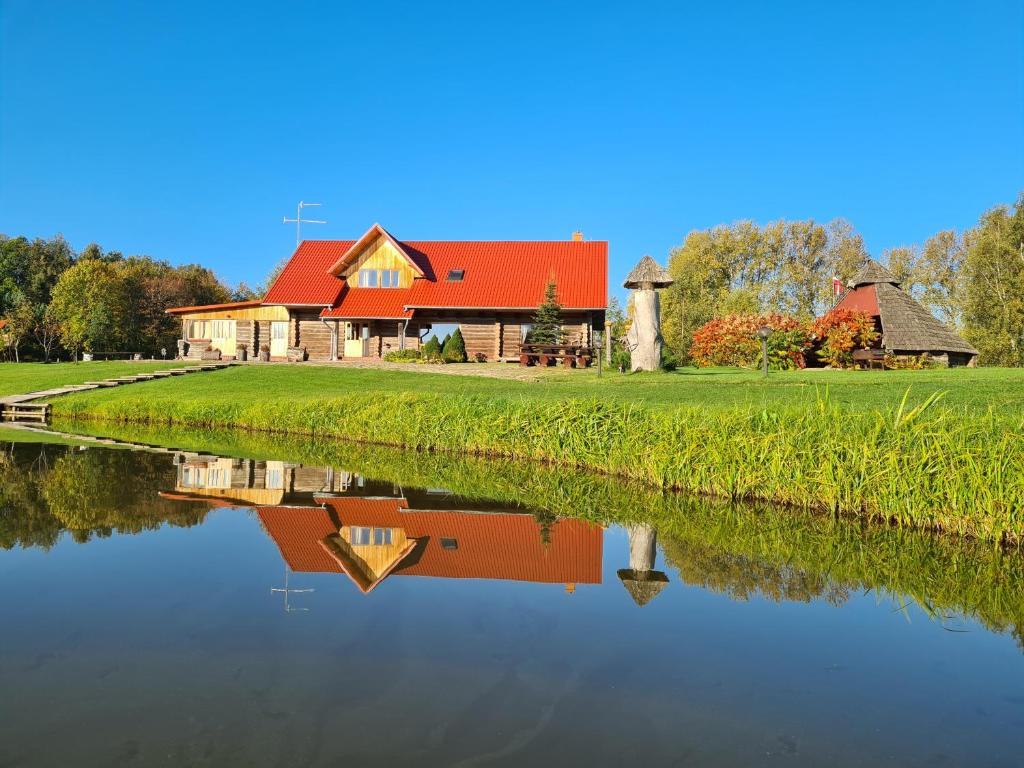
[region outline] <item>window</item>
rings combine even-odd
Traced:
[[[210,321],[205,321],[198,320],[192,321],[190,337],[192,339],[209,339],[210,327]]]
[[[388,545],[392,544],[392,529],[388,528],[373,528],[373,541],[375,545]]]
[[[358,287],[363,287],[374,288],[378,287],[385,288],[396,288],[400,287],[400,271],[395,269],[385,269],[381,270],[369,269],[360,269],[358,273],[357,283]]]
[[[366,527],[351,527],[351,544],[354,546],[362,546],[369,545],[370,541],[370,528]]]
[[[283,340],[287,338],[288,328],[288,322],[271,322],[271,336],[272,340]]]
[[[453,538],[441,538],[440,540],[441,548],[444,550],[458,550],[458,544],[457,539]]]
[[[464,269],[451,269],[448,273],[447,280],[450,282],[461,282],[464,278]]]

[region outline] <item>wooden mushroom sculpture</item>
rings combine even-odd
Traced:
[[[645,255],[635,267],[624,282],[624,287],[632,289],[633,322],[626,336],[626,343],[631,355],[631,371],[655,371],[660,369],[663,339],[660,326],[660,306],[658,289],[666,287],[673,282],[667,271],[658,265],[649,255]]]
[[[665,573],[655,570],[656,546],[656,530],[648,525],[635,525],[627,527],[630,551],[629,569],[620,569],[617,574],[627,590],[638,606],[644,606],[660,593],[668,582],[668,578]]]

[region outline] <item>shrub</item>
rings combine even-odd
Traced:
[[[855,349],[868,349],[880,336],[875,329],[873,317],[863,312],[839,309],[829,312],[814,322],[811,329],[812,339],[819,347],[817,355],[821,361],[834,367],[848,367],[852,365],[852,354]]]
[[[447,337],[442,349],[442,357],[446,362],[455,363],[466,362],[467,358],[464,339],[460,328],[457,328],[451,336]]]
[[[561,307],[557,295],[557,289],[555,281],[551,278],[546,287],[544,299],[538,308],[532,320],[532,326],[527,336],[527,340],[531,343],[548,344],[558,344],[563,342],[564,334],[561,324]]]
[[[935,367],[936,365],[928,353],[923,353],[919,355],[900,355],[886,354],[884,361],[884,365],[886,369],[899,370],[921,370]]]
[[[410,349],[404,350],[395,350],[387,352],[383,357],[383,361],[396,363],[403,362],[412,362],[418,360],[421,355],[418,350]]]
[[[487,355],[482,352],[478,352],[474,354],[474,358],[477,363],[483,363],[487,362]]]
[[[764,326],[772,328],[773,332],[768,339],[769,366],[774,369],[792,369],[806,367],[805,354],[810,345],[810,336],[806,327],[795,318],[780,314],[730,315],[712,320],[694,331],[690,354],[695,364],[701,367],[720,366],[734,366],[746,368],[757,368],[761,363],[761,341],[757,334],[758,329]]]
[[[679,363],[678,359],[673,351],[667,347],[663,347],[661,362],[661,368],[663,371],[670,372],[677,370]]]
[[[424,344],[421,351],[421,358],[426,361],[440,361],[442,353],[442,348],[440,343],[435,335],[430,337]]]

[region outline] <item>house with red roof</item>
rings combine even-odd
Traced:
[[[471,360],[478,355],[489,360],[518,360],[519,348],[549,281],[554,281],[563,311],[563,327],[569,339],[582,345],[592,345],[594,333],[603,330],[607,301],[607,241],[586,241],[578,231],[568,241],[402,241],[376,223],[357,240],[303,241],[261,301],[168,309],[182,320],[182,347],[191,358],[212,347],[228,358],[234,358],[243,344],[253,355],[264,347],[272,359],[285,359],[295,352],[314,360],[335,360],[381,356],[392,350],[417,349],[435,324],[456,324],[461,328]]]

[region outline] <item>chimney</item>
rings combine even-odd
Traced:
[[[584,238],[582,231],[577,230],[572,233],[572,241],[579,242],[583,242]]]

